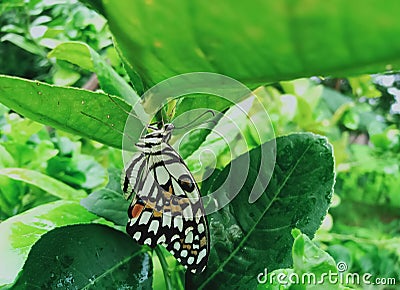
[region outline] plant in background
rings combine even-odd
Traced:
[[[2,55],[9,55],[11,59],[3,57],[0,61],[1,73],[41,80],[60,85],[74,85],[81,86],[89,81],[90,73],[84,68],[73,65],[61,59],[48,58],[47,54],[59,44],[68,41],[80,41],[84,42],[103,55],[124,74],[120,67],[121,65],[116,58],[110,34],[104,18],[76,0],[67,1],[13,1],[1,4],[0,17],[1,30],[0,31],[1,51]]]

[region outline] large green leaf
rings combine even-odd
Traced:
[[[89,91],[81,89],[54,86],[39,82],[26,80],[19,78],[0,75],[0,102],[17,112],[35,121],[75,134],[90,138],[110,146],[122,148],[122,138],[126,120],[128,116],[126,112],[131,112],[131,106],[119,98]],[[132,139],[138,138],[144,126],[137,120],[137,123],[131,123],[129,134]],[[131,118],[132,121],[137,119]]]
[[[99,218],[90,213],[76,202],[66,201],[58,201],[40,206],[6,220],[0,223],[0,262],[0,286],[7,284],[12,283],[21,269],[26,259],[31,248],[40,238],[45,233],[59,226],[81,223],[91,222]]]
[[[58,228],[46,234],[34,245],[24,266],[22,274],[15,285],[15,289],[28,288],[53,289],[57,288],[72,289],[150,289],[152,284],[152,261],[150,256],[127,236],[116,230],[103,225],[92,225],[76,225]]]
[[[337,0],[329,1],[304,0],[264,1],[260,0],[248,2],[239,0],[206,2],[198,0],[188,1],[183,0],[145,1],[110,1],[86,0],[100,8],[108,20],[118,46],[128,67],[134,69],[142,78],[147,88],[169,77],[188,72],[204,71],[224,74],[243,82],[252,87],[263,83],[314,75],[344,75],[376,72],[400,68],[400,59],[398,53],[400,47],[398,13],[398,1],[394,0],[369,2],[366,6],[364,2],[356,1]]]
[[[316,135],[303,133],[276,138],[277,153],[275,169],[267,188],[258,200],[250,205],[248,201],[251,188],[263,186],[257,178],[257,173],[264,168],[260,167],[261,153],[267,154],[267,160],[273,156],[274,151],[268,142],[250,151],[250,170],[244,185],[239,185],[237,180],[243,170],[241,165],[245,155],[236,159],[221,172],[217,171],[210,179],[214,180],[207,192],[213,192],[217,187],[221,189],[219,197],[233,199],[230,203],[219,211],[208,216],[211,235],[211,250],[207,269],[202,274],[192,277],[187,274],[187,286],[210,289],[215,288],[231,289],[236,288],[250,289],[257,286],[257,275],[266,267],[270,270],[292,266],[291,251],[293,240],[291,229],[298,228],[311,238],[319,227],[328,209],[333,189],[334,179],[334,165],[331,147],[325,138]],[[240,190],[236,197],[232,197],[232,190],[239,186]],[[230,170],[234,173],[227,179]],[[268,172],[259,172],[264,176]]]

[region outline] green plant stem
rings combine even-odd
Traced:
[[[163,270],[164,278],[167,290],[172,290],[174,289],[172,283],[169,270],[168,264],[165,258],[159,245],[157,245],[155,249],[155,251],[158,257]]]

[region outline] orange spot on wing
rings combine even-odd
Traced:
[[[158,217],[162,217],[162,213],[157,211],[153,211],[153,216],[157,218]]]
[[[202,239],[200,241],[200,247],[203,247],[207,244],[206,237],[202,237]]]
[[[139,204],[135,204],[133,208],[132,209],[131,214],[132,212],[132,218],[137,218],[141,213],[144,207],[144,206]]]

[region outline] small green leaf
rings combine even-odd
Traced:
[[[55,68],[55,71],[52,77],[53,82],[55,85],[64,86],[70,86],[74,84],[80,79],[81,75],[80,73],[75,70],[71,68],[69,68],[65,65],[61,65],[59,61],[58,64]]]
[[[54,57],[58,59],[67,61],[77,65],[96,74],[98,78],[102,89],[109,94],[119,96],[126,100],[128,103],[133,104],[139,100],[139,96],[135,92],[128,84],[106,61],[102,59],[100,55],[87,44],[80,42],[64,42],[53,49],[48,55],[48,57]]]
[[[86,189],[93,189],[101,185],[106,185],[106,169],[96,161],[93,156],[86,155],[75,152],[72,158],[68,157],[57,156],[49,160],[47,169],[47,173],[53,177],[72,186],[77,186]]]
[[[49,52],[48,57],[50,58],[54,57],[60,60],[65,60],[77,65],[86,70],[93,71],[94,65],[91,56],[91,48],[87,44],[78,42],[66,42],[59,45],[51,51]]]
[[[36,45],[32,42],[29,42],[27,39],[20,35],[12,33],[9,33],[5,35],[0,39],[1,42],[8,41],[25,50],[33,54],[40,55],[42,55],[44,52],[41,47]]]
[[[12,283],[17,276],[29,254],[30,249],[40,238],[45,233],[57,227],[74,224],[91,222],[99,218],[90,213],[76,202],[66,201],[58,201],[39,206],[8,219],[0,223],[0,261],[8,261],[0,263],[0,286],[7,284]]]
[[[84,197],[86,197],[86,193],[76,190],[61,182],[39,172],[22,168],[0,168],[0,176],[5,176],[12,179],[22,181],[36,186],[42,189],[50,194],[60,198],[60,199],[73,200],[78,200]]]
[[[321,285],[313,282],[307,283],[307,288],[303,289],[321,289],[322,285],[324,289],[331,290],[342,289],[342,286],[338,283],[330,284],[328,278],[327,274],[332,273],[339,274],[334,259],[327,253],[314,244],[304,233],[296,237],[294,242],[292,251],[293,257],[293,268],[296,274],[300,277],[307,275],[312,274],[311,280],[315,276],[316,280],[313,281],[320,281],[321,277],[325,277],[324,283]]]
[[[14,287],[50,289],[60,288],[71,289],[150,289],[152,284],[152,260],[148,253],[134,242],[126,235],[112,228],[102,225],[89,224],[91,225],[76,225],[63,227],[55,229],[42,236],[40,240],[34,245],[23,268],[23,272]]]
[[[303,133],[276,138],[277,151],[275,168],[270,182],[259,199],[252,204],[248,203],[250,190],[255,186],[264,186],[261,180],[256,180],[258,171],[264,169],[260,167],[261,153],[266,154],[266,160],[273,160],[273,150],[268,142],[250,151],[250,171],[244,184],[238,184],[243,172],[243,162],[247,155],[241,156],[233,161],[221,172],[215,172],[217,176],[208,192],[219,188],[221,197],[231,199],[230,203],[218,211],[208,216],[211,235],[211,248],[208,266],[202,274],[192,277],[187,274],[187,287],[206,288],[220,287],[224,289],[241,288],[254,288],[257,284],[257,275],[267,267],[270,271],[280,268],[292,266],[291,249],[294,241],[290,231],[294,228],[298,228],[311,237],[320,226],[329,206],[334,184],[334,165],[331,147],[325,138],[316,135]],[[236,197],[231,196],[236,188],[241,188]],[[264,176],[269,172],[259,172]],[[224,281],[223,288],[219,281]],[[227,179],[230,170],[232,175]],[[261,151],[264,147],[266,152]]]
[[[292,234],[295,239],[293,245],[292,251],[293,263],[293,269],[278,269],[270,272],[268,268],[265,269],[266,271],[260,273],[258,277],[259,283],[257,289],[279,290],[286,289],[301,289],[305,290],[314,289],[325,289],[329,290],[348,289],[344,287],[338,282],[334,283],[335,276],[340,282],[338,275],[338,270],[334,259],[326,252],[321,249],[315,244],[305,235],[301,233],[298,229],[293,229]],[[281,274],[281,282],[280,284],[277,278]],[[265,273],[269,274],[266,277]]]
[[[127,213],[129,205],[129,202],[123,198],[124,195],[121,188],[121,170],[117,169],[109,169],[109,182],[105,188],[99,190],[92,193],[87,197],[81,201],[81,205],[88,209],[91,212],[97,215],[113,222],[118,225],[122,225],[125,226],[128,220],[128,215]]]

